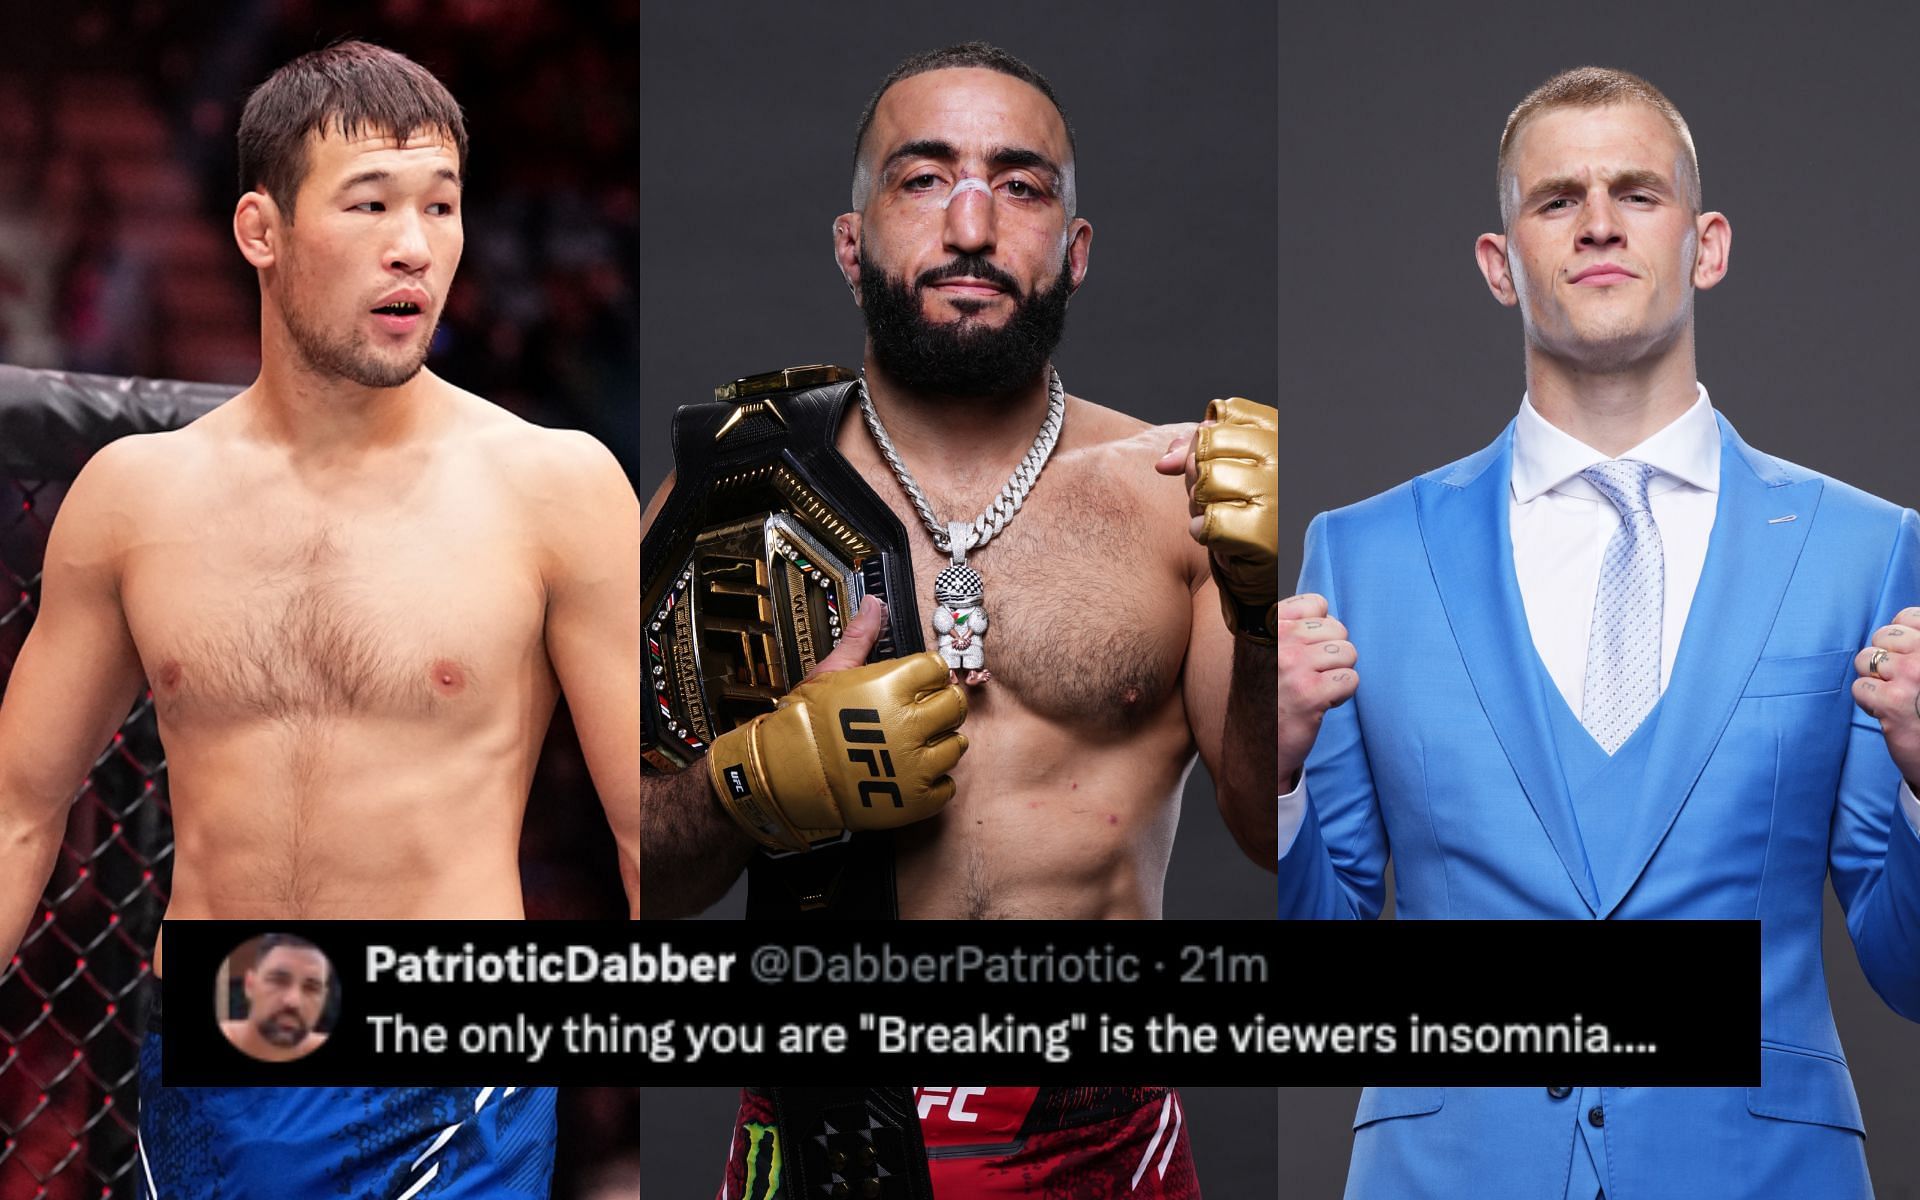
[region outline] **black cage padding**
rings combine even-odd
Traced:
[[[164,759],[149,693],[142,694],[81,785],[69,814],[66,837],[25,939],[11,962],[0,962],[0,1200],[131,1200],[135,1192],[136,1065],[152,945],[171,882],[173,839]],[[45,543],[67,483],[99,448],[124,435],[177,429],[237,392],[230,386],[80,374],[0,365],[0,694],[38,610]]]
[[[177,429],[235,395],[241,388],[229,385],[98,375],[0,365],[0,474],[16,479],[59,482],[70,481],[97,450],[121,436]]]

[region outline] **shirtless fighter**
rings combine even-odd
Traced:
[[[242,187],[232,231],[261,285],[262,368],[252,387],[181,431],[118,440],[91,460],[64,501],[46,553],[42,608],[0,707],[0,951],[18,944],[48,877],[76,788],[146,678],[151,684],[170,771],[177,855],[168,918],[522,918],[517,849],[531,776],[556,697],[563,689],[616,839],[629,896],[638,898],[637,500],[611,454],[583,434],[537,429],[421,369],[462,250],[461,186],[467,141],[459,105],[425,69],[386,50],[350,41],[304,56],[278,71],[249,98],[239,132]],[[553,1094],[539,1089],[174,1089],[160,1084],[157,1021],[142,1051],[142,1187],[152,1195],[544,1195],[552,1156]],[[364,1153],[352,1127],[379,1125],[379,1154]]]
[[[984,638],[986,681],[965,688],[967,754],[951,772],[953,798],[941,811],[914,807],[899,837],[900,912],[907,918],[1157,918],[1181,785],[1197,750],[1215,779],[1222,813],[1243,848],[1264,865],[1272,846],[1273,757],[1250,748],[1272,743],[1275,652],[1253,620],[1239,637],[1227,626],[1206,550],[1188,531],[1266,539],[1267,558],[1225,544],[1213,557],[1237,591],[1237,608],[1268,620],[1277,589],[1272,416],[1260,430],[1257,404],[1228,403],[1228,419],[1207,429],[1207,482],[1192,502],[1178,477],[1196,472],[1187,429],[1163,429],[1068,395],[1056,445],[1019,511],[966,560],[980,577],[993,624]],[[1093,228],[1075,214],[1071,134],[1044,81],[1021,61],[992,48],[970,44],[909,59],[886,82],[861,125],[853,188],[854,209],[833,221],[835,258],[868,323],[864,387],[898,457],[941,525],[980,514],[1031,450],[1049,415],[1050,354],[1087,268]],[[645,914],[695,913],[717,900],[739,874],[756,844],[721,804],[704,769],[645,779]],[[951,556],[936,543],[856,406],[851,406],[836,445],[910,530],[918,596],[934,599]],[[803,690],[873,689],[889,667],[862,664],[879,630],[878,614],[863,611]],[[775,778],[769,784],[775,804],[807,804]],[[650,504],[648,524],[673,486],[670,479]]]
[[[1182,783],[1197,751],[1214,778],[1222,814],[1245,851],[1264,866],[1272,857],[1273,754],[1274,691],[1273,608],[1276,599],[1275,418],[1265,406],[1225,401],[1202,434],[1156,427],[1078,397],[1059,395],[1058,443],[1045,455],[1058,383],[1049,363],[1071,296],[1087,276],[1092,227],[1076,214],[1072,135],[1048,84],[1025,63],[991,46],[968,44],[909,58],[882,85],[859,126],[850,210],[833,221],[835,259],[867,322],[864,387],[872,417],[851,403],[836,446],[907,526],[921,605],[964,615],[982,595],[991,617],[981,660],[929,611],[922,615],[955,653],[861,666],[881,627],[871,602],[795,696],[812,712],[852,706],[916,714],[953,671],[965,696],[965,758],[952,741],[960,705],[887,741],[924,740],[924,753],[894,750],[896,768],[922,781],[896,834],[899,910],[907,918],[1158,918]],[[811,829],[851,809],[815,763],[836,761],[833,721],[795,721],[784,708],[715,741],[709,765],[643,783],[647,915],[696,913],[724,893],[756,847],[711,782],[736,762],[755,772],[753,796]],[[1021,506],[965,557],[976,577],[959,580],[912,494],[921,491],[935,528],[973,520],[1035,455],[1045,459]],[[1172,1108],[1156,1094],[1122,1113],[1070,1099],[1051,1116],[1096,1113],[1103,1129],[1130,1122],[1141,1131],[1134,1158]],[[1192,1176],[1183,1150],[1148,1176],[1167,1189]],[[1030,1174],[1022,1194],[1054,1194]],[[648,523],[666,502],[671,480],[651,504]],[[736,1146],[745,1162],[747,1111]]]

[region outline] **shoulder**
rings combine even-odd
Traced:
[[[1316,524],[1335,525],[1345,529],[1357,529],[1410,518],[1413,514],[1415,481],[1409,480],[1363,500],[1325,511],[1316,518]]]
[[[208,466],[218,451],[228,421],[210,413],[187,425],[170,431],[126,435],[110,442],[93,454],[75,480],[74,489],[105,493],[117,490],[164,487],[169,481]]]
[[[1175,439],[1190,435],[1194,422],[1155,425],[1133,416],[1078,397],[1070,396],[1063,430],[1056,454],[1064,461],[1072,462],[1098,473],[1107,487],[1126,487],[1130,482],[1145,493],[1171,491],[1184,499],[1184,486],[1179,476],[1161,477],[1152,468]],[[1196,421],[1204,408],[1196,409]]]
[[[1891,532],[1914,517],[1912,511],[1837,478],[1740,443],[1739,456],[1762,482],[1771,487],[1817,483],[1819,487],[1818,521],[1829,528],[1838,526],[1857,535],[1876,530]]]
[[[1161,433],[1171,434],[1178,431],[1179,426],[1156,426],[1133,416],[1080,397],[1070,395],[1057,452],[1066,455],[1136,456],[1148,451]],[[1166,437],[1160,436],[1154,458],[1166,449]]]
[[[106,444],[90,458],[76,480],[66,502],[69,506],[93,502],[122,503],[148,516],[164,510],[175,497],[204,494],[209,480],[231,473],[237,457],[248,453],[252,387],[176,429],[128,435]]]
[[[177,507],[172,499],[219,469],[206,435],[189,427],[169,432],[128,435],[111,442],[93,454],[65,492],[56,515],[55,535],[68,553],[80,552],[83,557],[112,557],[152,529]]]
[[[1775,460],[1784,470],[1793,474],[1796,482],[1816,478],[1821,484],[1821,509],[1823,514],[1840,516],[1848,521],[1859,520],[1879,524],[1897,524],[1909,510],[1904,506],[1883,498],[1845,481],[1783,460]]]
[[[1492,443],[1470,454],[1428,471],[1360,501],[1329,510],[1316,519],[1316,525],[1334,524],[1344,528],[1361,529],[1416,521],[1417,494],[1423,490],[1437,488],[1464,489],[1486,482],[1487,471],[1504,471],[1510,460],[1506,455],[1510,432],[1504,431]]]
[[[552,579],[617,570],[628,554],[638,554],[640,504],[621,464],[604,444],[585,432],[539,427],[476,397],[460,415],[456,440],[471,478],[500,498],[541,550],[543,567]]]
[[[595,496],[637,503],[622,466],[605,444],[586,432],[539,426],[469,393],[460,393],[457,440],[473,457],[475,465],[519,495],[535,503],[572,503]]]
[[[1114,511],[1127,500],[1150,506],[1178,501],[1184,510],[1184,490],[1180,478],[1159,476],[1152,466],[1166,451],[1170,440],[1185,431],[1180,425],[1158,426],[1070,394],[1060,436],[1042,479],[1054,472],[1063,484],[1071,478],[1075,492]]]

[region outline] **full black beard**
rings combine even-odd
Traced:
[[[284,1048],[298,1045],[306,1039],[310,1032],[310,1028],[297,1014],[293,1014],[295,1023],[291,1029],[278,1024],[280,1014],[276,1014],[271,1017],[263,1018],[256,1021],[256,1028],[263,1038],[271,1044]]]
[[[1036,381],[1062,337],[1068,304],[1073,290],[1065,258],[1054,285],[1024,297],[1008,275],[979,256],[965,255],[922,274],[912,286],[885,274],[861,252],[860,262],[860,290],[870,343],[877,364],[903,387],[915,392],[969,398],[1010,394]],[[1011,318],[1000,328],[987,327],[968,315],[941,325],[925,318],[922,305],[922,289],[938,280],[964,275],[987,279],[1007,288],[1016,301]]]

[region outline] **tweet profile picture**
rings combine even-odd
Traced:
[[[236,1049],[255,1059],[268,1062],[289,1061],[307,1056],[324,1044],[337,1019],[340,1005],[340,981],[325,953],[313,943],[295,935],[270,933],[243,941],[225,960],[216,976],[215,1017],[225,1037]]]

